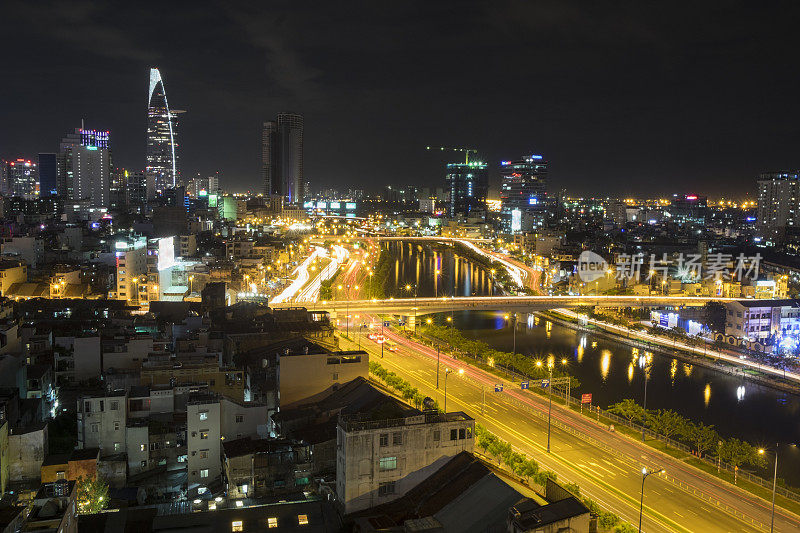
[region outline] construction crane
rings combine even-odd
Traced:
[[[465,152],[465,163],[469,165],[469,154],[473,153],[477,155],[478,151],[475,149],[464,148],[454,147],[435,147],[427,146],[426,149],[429,150],[434,150],[438,149],[441,151],[448,151]]]

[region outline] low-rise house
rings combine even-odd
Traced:
[[[226,480],[228,497],[233,499],[246,498],[262,498],[308,490],[311,479],[311,451],[309,446],[304,443],[286,439],[253,439],[248,437],[239,439],[223,441],[223,461]]]

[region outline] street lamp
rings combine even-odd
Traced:
[[[515,311],[511,316],[505,315],[504,317],[508,322],[510,318],[510,323],[512,327],[513,335],[512,333],[513,343],[512,354],[515,355],[516,353],[516,334],[517,314]]]
[[[447,412],[446,406],[447,400],[447,379],[448,375],[453,371],[449,368],[445,368],[444,390],[444,411],[445,415]]]
[[[648,471],[646,467],[642,467],[642,485],[640,501],[640,505],[639,528],[638,527],[639,533],[641,533],[642,529],[643,502],[644,490],[644,484],[647,477],[652,474],[658,474],[664,472],[664,468],[660,468],[657,470],[650,470]]]
[[[189,279],[189,281],[190,295],[192,292],[192,284],[194,277],[194,275],[190,275],[188,279]]]
[[[770,533],[774,532],[775,501],[776,488],[777,478],[777,468],[778,462],[777,443],[776,446],[775,452],[774,471],[773,483],[772,496],[772,501],[771,518]],[[762,448],[757,451],[761,455],[766,455],[766,450]]]
[[[548,389],[549,402],[548,413],[548,423],[547,446],[547,453],[550,453],[551,449],[551,425],[552,403],[552,382],[553,370],[555,366],[555,360],[553,356],[549,356],[547,361],[547,365],[549,373],[549,380],[547,385]],[[561,364],[566,367],[567,359],[562,359]],[[536,363],[537,367],[542,367],[542,361],[537,361]]]

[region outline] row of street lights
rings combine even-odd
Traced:
[[[551,356],[547,361],[547,367],[549,372],[548,393],[549,398],[548,417],[547,449],[547,453],[551,453],[551,428],[552,406],[552,376],[555,365],[555,358]],[[639,532],[641,533],[642,529],[644,491],[645,481],[650,475],[663,473],[666,471],[662,468],[654,469],[649,469],[642,467],[642,481],[640,499]],[[454,371],[447,366],[444,371],[445,375],[444,382],[444,402],[443,411],[447,414],[447,378]],[[438,363],[438,357],[439,351],[437,346],[437,389],[439,372]],[[776,453],[775,464],[775,481],[777,478],[777,455]],[[464,375],[464,368],[458,368],[459,377]],[[773,487],[773,525],[774,523],[774,501],[775,487]],[[561,364],[565,367],[568,363],[567,359],[562,359]],[[537,368],[543,365],[542,361],[537,361]],[[758,452],[764,455],[765,451],[763,449]]]

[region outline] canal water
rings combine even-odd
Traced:
[[[668,355],[655,352],[647,385],[647,409],[671,409],[692,420],[715,426],[721,435],[738,437],[755,445],[773,448],[779,443],[779,476],[794,486],[800,486],[800,445],[800,421],[800,396],[786,393],[712,369],[688,364]],[[516,335],[516,351],[538,359],[552,355],[569,360],[569,372],[580,381],[580,388],[572,394],[592,393],[594,404],[605,407],[629,397],[642,404],[644,371],[633,361],[636,357],[632,347],[589,333],[580,332],[532,315],[518,316]],[[387,295],[404,296],[406,284],[418,284],[418,296],[451,295],[454,282],[456,295],[489,295],[491,274],[448,249],[437,249],[414,243],[394,243],[388,246],[395,259],[395,270],[386,287]],[[511,351],[514,343],[513,332],[501,308],[494,312],[463,311],[454,314],[453,323],[468,336],[485,342],[498,350]],[[771,476],[771,467],[762,472],[767,477]]]

